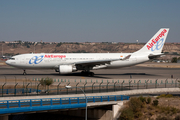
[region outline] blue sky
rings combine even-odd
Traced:
[[[166,27],[170,28],[169,34],[167,38],[167,42],[180,42],[180,0],[0,0],[0,41],[12,41],[16,40],[29,41],[35,41],[40,42],[41,40],[45,42],[124,42],[133,43],[137,40],[143,43],[147,42],[160,28]]]

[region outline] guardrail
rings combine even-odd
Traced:
[[[71,97],[69,98],[66,97],[62,98],[54,98],[36,99],[31,99],[13,100],[1,100],[0,103],[0,114],[14,113],[23,112],[39,111],[48,110],[65,109],[75,108],[79,108],[86,107],[85,98],[86,97]],[[129,96],[121,95],[112,95],[110,96],[88,96],[87,98],[87,102],[89,103],[102,102],[119,101],[125,100],[129,100]]]

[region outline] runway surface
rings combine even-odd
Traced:
[[[5,79],[5,77],[8,79],[15,79],[15,77],[18,79],[22,79],[26,78],[30,79],[37,78],[41,78],[50,77],[54,79],[131,79],[129,78],[136,79],[164,79],[173,77],[174,78],[180,78],[180,68],[163,68],[157,67],[155,68],[151,67],[147,67],[135,66],[123,68],[115,69],[109,69],[95,70],[91,71],[95,73],[95,74],[93,77],[83,76],[79,73],[82,71],[72,73],[72,74],[63,75],[59,75],[59,73],[54,70],[26,70],[27,74],[28,75],[23,75],[23,70],[21,69],[13,68],[9,66],[0,66],[0,80],[1,80]]]

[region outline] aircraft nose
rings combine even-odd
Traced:
[[[8,59],[5,63],[6,63],[8,66],[10,62],[9,61]]]

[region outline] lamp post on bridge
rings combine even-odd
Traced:
[[[85,115],[85,120],[87,120],[87,98],[85,92],[81,89],[83,88],[77,87],[75,88],[79,88],[83,93],[85,97],[86,108]],[[71,89],[73,87],[71,86],[66,86],[67,89]]]

